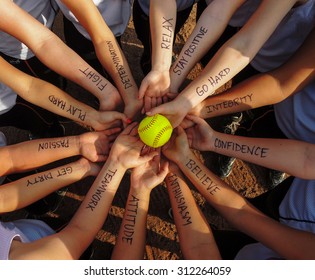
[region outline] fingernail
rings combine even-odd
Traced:
[[[129,124],[133,121],[132,120],[128,118],[126,122]]]

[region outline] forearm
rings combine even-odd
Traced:
[[[93,240],[103,225],[107,217],[112,204],[113,199],[126,170],[120,163],[110,157],[106,162],[90,188],[79,208],[65,229],[62,233],[62,237],[68,245],[69,249],[75,256],[77,259]],[[77,236],[74,240],[73,236]]]
[[[198,111],[198,116],[205,119],[225,115],[248,110],[267,105],[275,104],[285,99],[286,98],[282,91],[278,80],[271,75],[265,74],[260,74],[243,82],[235,86],[220,94],[211,96],[200,103]],[[268,89],[266,91],[266,85],[268,85]]]
[[[181,250],[185,259],[220,259],[220,255],[210,227],[202,213],[198,207],[190,190],[179,172],[170,172],[165,180],[170,198],[173,211],[173,214],[176,226],[179,236]]]
[[[293,229],[283,225],[276,221],[266,216],[254,207],[233,189],[207,169],[195,155],[191,152],[176,161],[181,169],[199,191],[206,199],[231,225],[277,252],[282,256],[289,259],[303,259],[314,258],[314,234]]]
[[[145,188],[141,189],[136,189],[131,186],[126,204],[125,211],[123,219],[112,255],[111,259],[123,259],[138,260],[144,258],[144,254],[146,239],[146,230],[147,216],[149,205],[150,195],[150,191]]]
[[[212,147],[209,149],[214,152],[241,159],[242,160],[273,169],[280,170],[294,176],[306,179],[315,179],[313,171],[315,167],[314,161],[315,157],[315,145],[310,143],[288,139],[274,139],[256,138],[226,135],[225,133],[214,132],[211,142],[208,144]]]
[[[191,70],[215,43],[223,32],[233,14],[240,5],[242,1],[214,1],[210,3],[200,17],[193,31],[187,40],[180,53],[176,61],[172,66],[171,71],[172,90],[177,92],[185,79]]]
[[[103,66],[112,78],[121,95],[126,105],[127,101],[131,99],[137,99],[138,88],[133,76],[127,60],[115,37],[109,29],[110,34],[106,36],[94,44],[96,51],[98,57]]]
[[[150,25],[152,44],[152,70],[161,72],[165,71],[169,71],[171,64],[172,60],[173,44],[175,33],[176,18],[177,10],[176,1],[164,1],[155,0],[150,2]]]
[[[50,170],[49,170],[25,177],[16,181],[1,186],[0,191],[0,213],[15,211],[33,203],[53,192],[63,187],[78,181],[89,175],[90,167],[86,160],[79,160]]]
[[[0,174],[5,175],[33,169],[58,160],[81,154],[80,153],[80,149],[79,136],[67,136],[69,137],[56,138],[42,139],[38,139],[30,141],[20,143],[1,148],[0,152],[2,160],[3,160],[0,169]]]

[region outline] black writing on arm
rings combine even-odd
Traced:
[[[201,42],[205,35],[208,31],[208,29],[201,26],[197,34],[193,39],[190,45],[184,50],[183,55],[179,58],[177,63],[176,63],[172,69],[173,72],[178,75],[181,75],[182,71],[184,70],[188,63],[190,58],[191,58]]]
[[[128,75],[127,71],[126,71],[120,58],[117,54],[117,52],[114,47],[113,43],[110,41],[108,41],[106,42],[110,53],[111,58],[120,78],[120,80],[123,85],[125,89],[127,89],[133,86],[130,78]]]
[[[187,163],[185,165],[189,170],[194,177],[204,186],[205,186],[206,190],[210,195],[214,195],[214,194],[221,189],[219,187],[207,174],[194,160],[190,159],[189,159]]]
[[[187,211],[188,208],[187,203],[181,189],[180,185],[178,181],[178,176],[174,174],[169,176],[168,175],[167,179],[169,182],[170,187],[175,199],[176,205],[176,207],[183,221],[183,226],[188,226],[186,225],[192,224],[191,216],[188,210]]]
[[[67,102],[59,98],[54,96],[55,95],[50,95],[48,98],[50,102],[56,106],[63,111],[67,112],[67,113],[81,121],[84,121],[86,117],[87,112],[86,112],[79,108],[70,104],[67,104]]]
[[[138,212],[139,206],[139,199],[133,195],[130,196],[132,197],[128,200],[128,205],[127,203],[125,212],[126,210],[124,217],[123,231],[122,242],[124,242],[132,246],[133,238],[135,231],[136,220]]]
[[[68,167],[63,167],[56,170],[56,172],[49,171],[42,173],[39,175],[35,175],[27,179],[26,186],[28,187],[47,181],[52,180],[61,176],[65,176],[70,174],[74,171],[73,170],[71,166],[66,166]],[[54,174],[55,173],[57,174]]]
[[[94,211],[104,194],[106,192],[109,185],[115,175],[117,171],[117,169],[113,171],[112,170],[108,170],[104,175],[102,179],[96,189],[96,190],[92,196],[86,207],[92,211]]]
[[[107,85],[107,80],[106,80],[100,75],[95,71],[89,67],[85,69],[79,69],[79,71],[95,85],[99,90],[103,91]]]
[[[230,68],[225,68],[221,70],[217,75],[211,76],[208,79],[208,83],[204,83],[203,85],[196,87],[196,89],[195,90],[198,96],[202,96],[210,91],[210,92],[215,90],[213,89],[226,77],[227,77],[230,72]]]
[[[167,19],[164,17],[163,18],[162,27],[163,29],[161,47],[163,49],[168,49],[168,50],[172,49],[173,42],[172,37],[173,39],[174,19],[175,18],[171,18]]]
[[[215,148],[223,150],[230,150],[244,154],[247,154],[258,157],[263,158],[267,157],[268,152],[269,148],[257,146],[255,145],[250,146],[242,144],[239,144],[235,142],[229,141],[220,140],[219,138],[215,138],[214,144]]]
[[[248,94],[246,95],[229,100],[228,100],[214,104],[208,105],[206,107],[206,113],[208,114],[228,108],[231,108],[240,106],[242,104],[249,104],[252,102],[252,98],[253,94]]]
[[[38,144],[38,151],[47,150],[51,150],[63,148],[69,148],[69,139],[67,138],[65,139],[64,139],[53,141],[46,141]]]

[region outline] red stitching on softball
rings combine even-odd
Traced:
[[[164,127],[157,135],[153,142],[153,147],[155,147],[158,145],[158,141],[159,142],[161,137],[163,133],[170,129],[172,129],[172,126],[168,125],[169,126]]]
[[[149,123],[150,124],[148,124],[144,127],[139,130],[138,132],[141,133],[147,130],[152,127],[155,123],[157,119],[158,116],[156,114]]]

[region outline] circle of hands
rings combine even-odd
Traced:
[[[146,182],[145,185],[153,187],[157,185],[163,181],[167,174],[170,166],[174,166],[173,162],[178,155],[187,153],[187,149],[195,149],[200,151],[209,150],[209,145],[213,132],[206,121],[198,117],[198,108],[195,108],[185,115],[179,107],[175,100],[178,94],[173,90],[171,85],[169,71],[160,72],[152,70],[144,77],[139,88],[138,98],[122,102],[120,98],[115,98],[115,102],[108,106],[118,108],[117,111],[106,111],[106,105],[101,102],[100,111],[103,117],[100,117],[99,124],[94,125],[95,132],[88,133],[83,137],[82,154],[91,164],[94,170],[98,170],[96,163],[108,160],[117,160],[127,168],[133,170],[131,180],[132,178]],[[162,114],[168,118],[174,128],[171,139],[162,147],[158,149],[154,149],[147,146],[140,140],[138,133],[138,122],[146,115],[153,115],[157,113]],[[124,110],[121,105],[125,102]],[[123,110],[124,113],[118,112]]]

